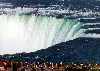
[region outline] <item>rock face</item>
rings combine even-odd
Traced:
[[[58,63],[62,62],[67,63],[73,63],[71,62],[76,63],[100,63],[100,52],[99,54],[100,50],[100,39],[92,38],[80,38],[67,42],[61,43],[54,46],[50,47],[47,49],[38,51],[33,53],[34,52],[28,53],[24,53],[12,55],[7,55],[1,56],[1,59],[5,59],[15,61],[22,61],[35,62],[39,62],[37,61],[42,62],[51,62]]]

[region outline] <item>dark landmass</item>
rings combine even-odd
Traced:
[[[68,63],[73,63],[71,62],[76,63],[100,63],[100,39],[98,38],[79,38],[71,41],[65,42],[64,42],[48,48],[46,49],[40,50],[36,52],[27,53],[23,53],[11,55],[8,55],[0,56],[0,59],[3,59],[13,61],[21,61],[25,62],[23,61],[32,62],[46,62],[61,63],[59,62]]]

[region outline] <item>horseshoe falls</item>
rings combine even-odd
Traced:
[[[76,21],[77,20],[62,19],[58,19],[54,17],[39,16],[29,15],[0,15],[0,54],[11,54],[25,52],[33,52],[38,50],[45,49],[56,44],[67,41],[72,40],[81,36],[83,32],[83,31],[79,30],[81,29],[81,25],[83,25],[81,23]]]

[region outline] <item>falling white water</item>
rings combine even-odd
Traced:
[[[63,42],[67,41],[72,40],[79,37],[81,35],[82,31],[80,31],[80,28],[82,24],[79,23],[79,22],[71,20],[65,19],[59,19],[52,17],[39,16],[25,15],[0,15],[0,54],[9,54],[25,52],[33,52],[41,49],[45,49],[53,45]]]

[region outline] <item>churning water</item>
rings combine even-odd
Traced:
[[[81,23],[74,20],[64,19],[65,18],[61,19],[58,19],[54,17],[39,16],[29,15],[0,15],[0,54],[5,54],[9,53],[10,54],[14,53],[29,52],[33,52],[41,49],[45,49],[53,45],[63,42],[67,41],[72,40],[79,37],[83,31],[80,30],[82,24],[79,24]]]

